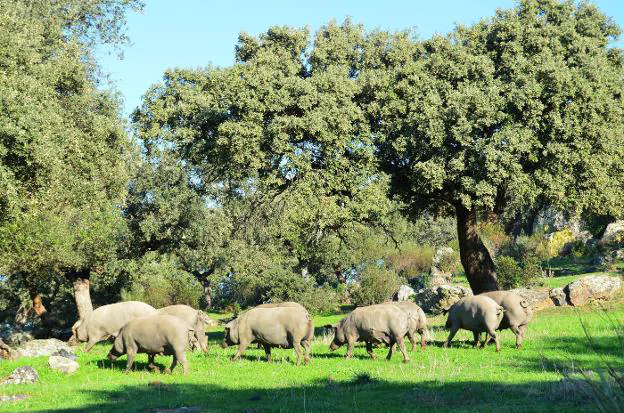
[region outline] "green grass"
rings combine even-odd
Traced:
[[[430,319],[434,342],[425,350],[411,353],[412,363],[405,365],[397,355],[389,362],[384,360],[385,348],[377,348],[378,360],[369,359],[363,347],[357,347],[351,360],[344,360],[345,347],[332,354],[328,349],[329,337],[325,336],[322,328],[317,328],[311,365],[295,367],[293,350],[274,349],[274,363],[265,363],[263,350],[250,348],[242,361],[233,363],[229,359],[235,348],[221,349],[219,345],[223,330],[219,327],[209,330],[210,348],[208,354],[188,353],[191,373],[186,376],[178,369],[171,376],[145,371],[147,356],[140,354],[136,371],[123,375],[125,357],[112,364],[104,359],[110,345],[100,344],[89,354],[79,352],[80,371],[68,376],[49,370],[46,357],[0,362],[0,376],[5,376],[18,366],[32,365],[41,375],[40,384],[0,386],[0,394],[27,394],[29,399],[11,403],[0,403],[0,411],[90,411],[151,411],[157,408],[198,406],[200,411],[217,412],[226,411],[239,412],[304,411],[308,412],[395,411],[461,411],[497,412],[503,407],[509,411],[591,411],[595,408],[588,399],[560,380],[559,369],[571,365],[591,369],[601,368],[604,359],[624,368],[622,354],[613,354],[617,339],[608,322],[598,313],[586,308],[577,313],[574,308],[561,307],[538,312],[529,327],[524,348],[515,350],[512,332],[502,332],[503,350],[497,354],[492,346],[479,350],[471,347],[469,332],[460,332],[450,349],[439,347],[446,335],[443,316]],[[579,324],[579,316],[588,321],[598,346],[598,354],[590,351]],[[617,319],[624,320],[624,304],[612,304],[610,311]],[[314,318],[315,326],[336,322],[341,315]],[[170,357],[161,357],[156,359],[163,367],[170,363]]]

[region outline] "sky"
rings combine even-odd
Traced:
[[[413,28],[420,38],[427,38],[437,33],[441,34],[451,31],[456,23],[469,24],[476,22],[481,18],[492,16],[498,8],[509,8],[515,5],[514,0],[414,0],[410,1],[334,0],[295,1],[271,0],[254,1],[248,0],[229,1],[195,0],[145,0],[146,5],[143,13],[129,15],[127,33],[132,43],[122,49],[125,58],[118,59],[118,53],[103,49],[97,53],[100,64],[124,99],[124,111],[127,116],[140,104],[142,96],[151,85],[160,81],[165,69],[177,67],[194,68],[208,66],[228,66],[234,63],[234,48],[241,30],[255,36],[276,25],[306,26],[313,32],[332,19],[341,22],[348,16],[356,23],[364,24],[367,30],[379,29],[392,31]],[[620,26],[624,28],[624,0],[593,0],[603,12],[612,17]],[[618,45],[623,48],[624,42],[619,41]]]

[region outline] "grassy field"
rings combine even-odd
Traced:
[[[322,328],[317,328],[311,365],[295,367],[293,350],[274,349],[274,363],[265,363],[263,350],[249,349],[243,360],[234,363],[229,360],[235,348],[221,349],[222,329],[218,327],[209,331],[210,347],[208,354],[189,353],[190,373],[186,376],[178,369],[171,375],[151,373],[146,370],[147,355],[139,355],[135,372],[124,375],[125,357],[114,363],[104,360],[110,344],[100,344],[89,354],[79,351],[80,371],[68,376],[49,370],[46,357],[0,362],[0,375],[5,376],[18,366],[32,365],[41,375],[39,384],[1,386],[0,394],[27,394],[27,400],[0,404],[0,411],[56,411],[61,412],[94,411],[154,411],[158,408],[197,407],[197,411],[267,412],[434,411],[525,411],[594,411],[591,401],[562,378],[559,370],[570,368],[599,369],[606,360],[624,369],[624,359],[618,349],[616,334],[602,314],[593,309],[554,308],[537,313],[529,328],[524,348],[515,350],[512,332],[502,332],[503,347],[500,353],[495,353],[493,346],[481,350],[472,348],[469,333],[461,332],[451,348],[442,348],[441,343],[446,336],[443,317],[431,318],[433,341],[425,351],[418,350],[411,354],[412,363],[404,365],[399,353],[390,362],[384,360],[385,348],[375,350],[381,359],[370,360],[363,347],[357,347],[351,360],[343,359],[345,348],[333,353],[328,350],[329,339]],[[581,329],[579,319],[587,320],[597,344],[597,351],[591,351]],[[624,320],[624,303],[609,304],[608,312],[617,319]],[[340,315],[314,318],[316,327],[337,321]],[[161,367],[170,364],[170,357],[160,357]]]

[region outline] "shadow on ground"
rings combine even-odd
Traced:
[[[78,409],[47,410],[58,412],[106,412],[133,411],[154,412],[183,407],[194,409],[185,411],[215,411],[254,412],[277,411],[337,412],[422,411],[501,411],[502,405],[508,411],[591,411],[596,408],[572,384],[565,382],[533,382],[512,385],[486,382],[445,383],[437,381],[430,381],[413,384],[378,380],[366,374],[358,374],[348,381],[337,382],[329,378],[310,385],[275,389],[251,388],[234,390],[229,388],[213,385],[187,384],[166,384],[156,381],[140,386],[128,386],[113,390],[83,390],[95,401]]]

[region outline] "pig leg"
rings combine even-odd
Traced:
[[[155,354],[149,354],[148,357],[148,362],[149,362],[148,366],[152,371],[160,373],[160,370],[158,366],[156,365],[155,364]]]
[[[424,329],[420,331],[419,332],[419,333],[421,337],[421,348],[424,350],[426,347],[425,331]]]
[[[479,332],[473,332],[474,342],[474,346],[475,348],[479,348],[481,343],[480,344],[480,339],[481,333]],[[486,334],[486,338],[487,340],[487,336]]]
[[[299,341],[295,340],[294,342],[293,340],[293,347],[295,350],[297,357],[296,365],[299,366],[301,361],[302,349],[301,345]]]
[[[500,350],[500,342],[499,335],[493,330],[495,329],[488,329],[488,334],[494,338],[496,346],[496,352],[499,352]]]
[[[239,359],[249,345],[250,343],[242,341],[239,344],[239,346],[235,355],[233,356],[232,361],[235,361]]]
[[[514,325],[510,326],[510,328],[514,333],[516,336],[516,349],[517,349],[521,348],[523,339],[523,332],[518,326]]]
[[[416,341],[414,335],[412,331],[408,331],[407,335],[410,342],[412,346],[411,350],[412,352],[415,351],[416,345]]]
[[[132,368],[135,356],[136,356],[137,349],[135,348],[128,348],[131,346],[127,346],[126,350],[127,358],[127,364],[124,373],[128,373]]]
[[[450,343],[458,331],[459,329],[459,327],[455,325],[452,325],[450,331],[449,335],[446,341],[443,346],[444,347],[448,347]]]
[[[376,357],[375,353],[373,351],[372,343],[368,341],[366,343],[366,349],[368,353],[371,358],[371,359],[375,359]]]
[[[269,344],[265,344],[263,345],[265,352],[266,358],[268,363],[272,362],[271,352],[271,348]]]
[[[346,358],[348,359],[352,357],[353,351],[355,345],[355,341],[354,341],[350,338],[348,338],[347,341],[347,349]]]
[[[390,360],[392,357],[394,351],[394,347],[396,342],[395,340],[391,339],[388,345],[389,349],[388,353],[386,357],[386,360]]]
[[[304,348],[304,365],[306,365],[309,363],[310,359],[309,352],[310,354],[310,345],[309,341],[305,340],[302,343],[302,344]]]
[[[396,341],[401,352],[404,358],[403,363],[406,363],[410,362],[410,359],[405,347],[404,340],[402,337],[397,337]]]
[[[93,347],[98,341],[94,340],[93,340],[90,338],[86,345],[85,349],[83,350],[86,352],[90,352],[90,351]]]
[[[170,370],[169,368],[170,372],[171,373],[177,365],[178,361],[182,365],[183,371],[185,375],[188,374],[188,364],[185,356],[184,349],[184,348],[181,349],[175,349]]]

